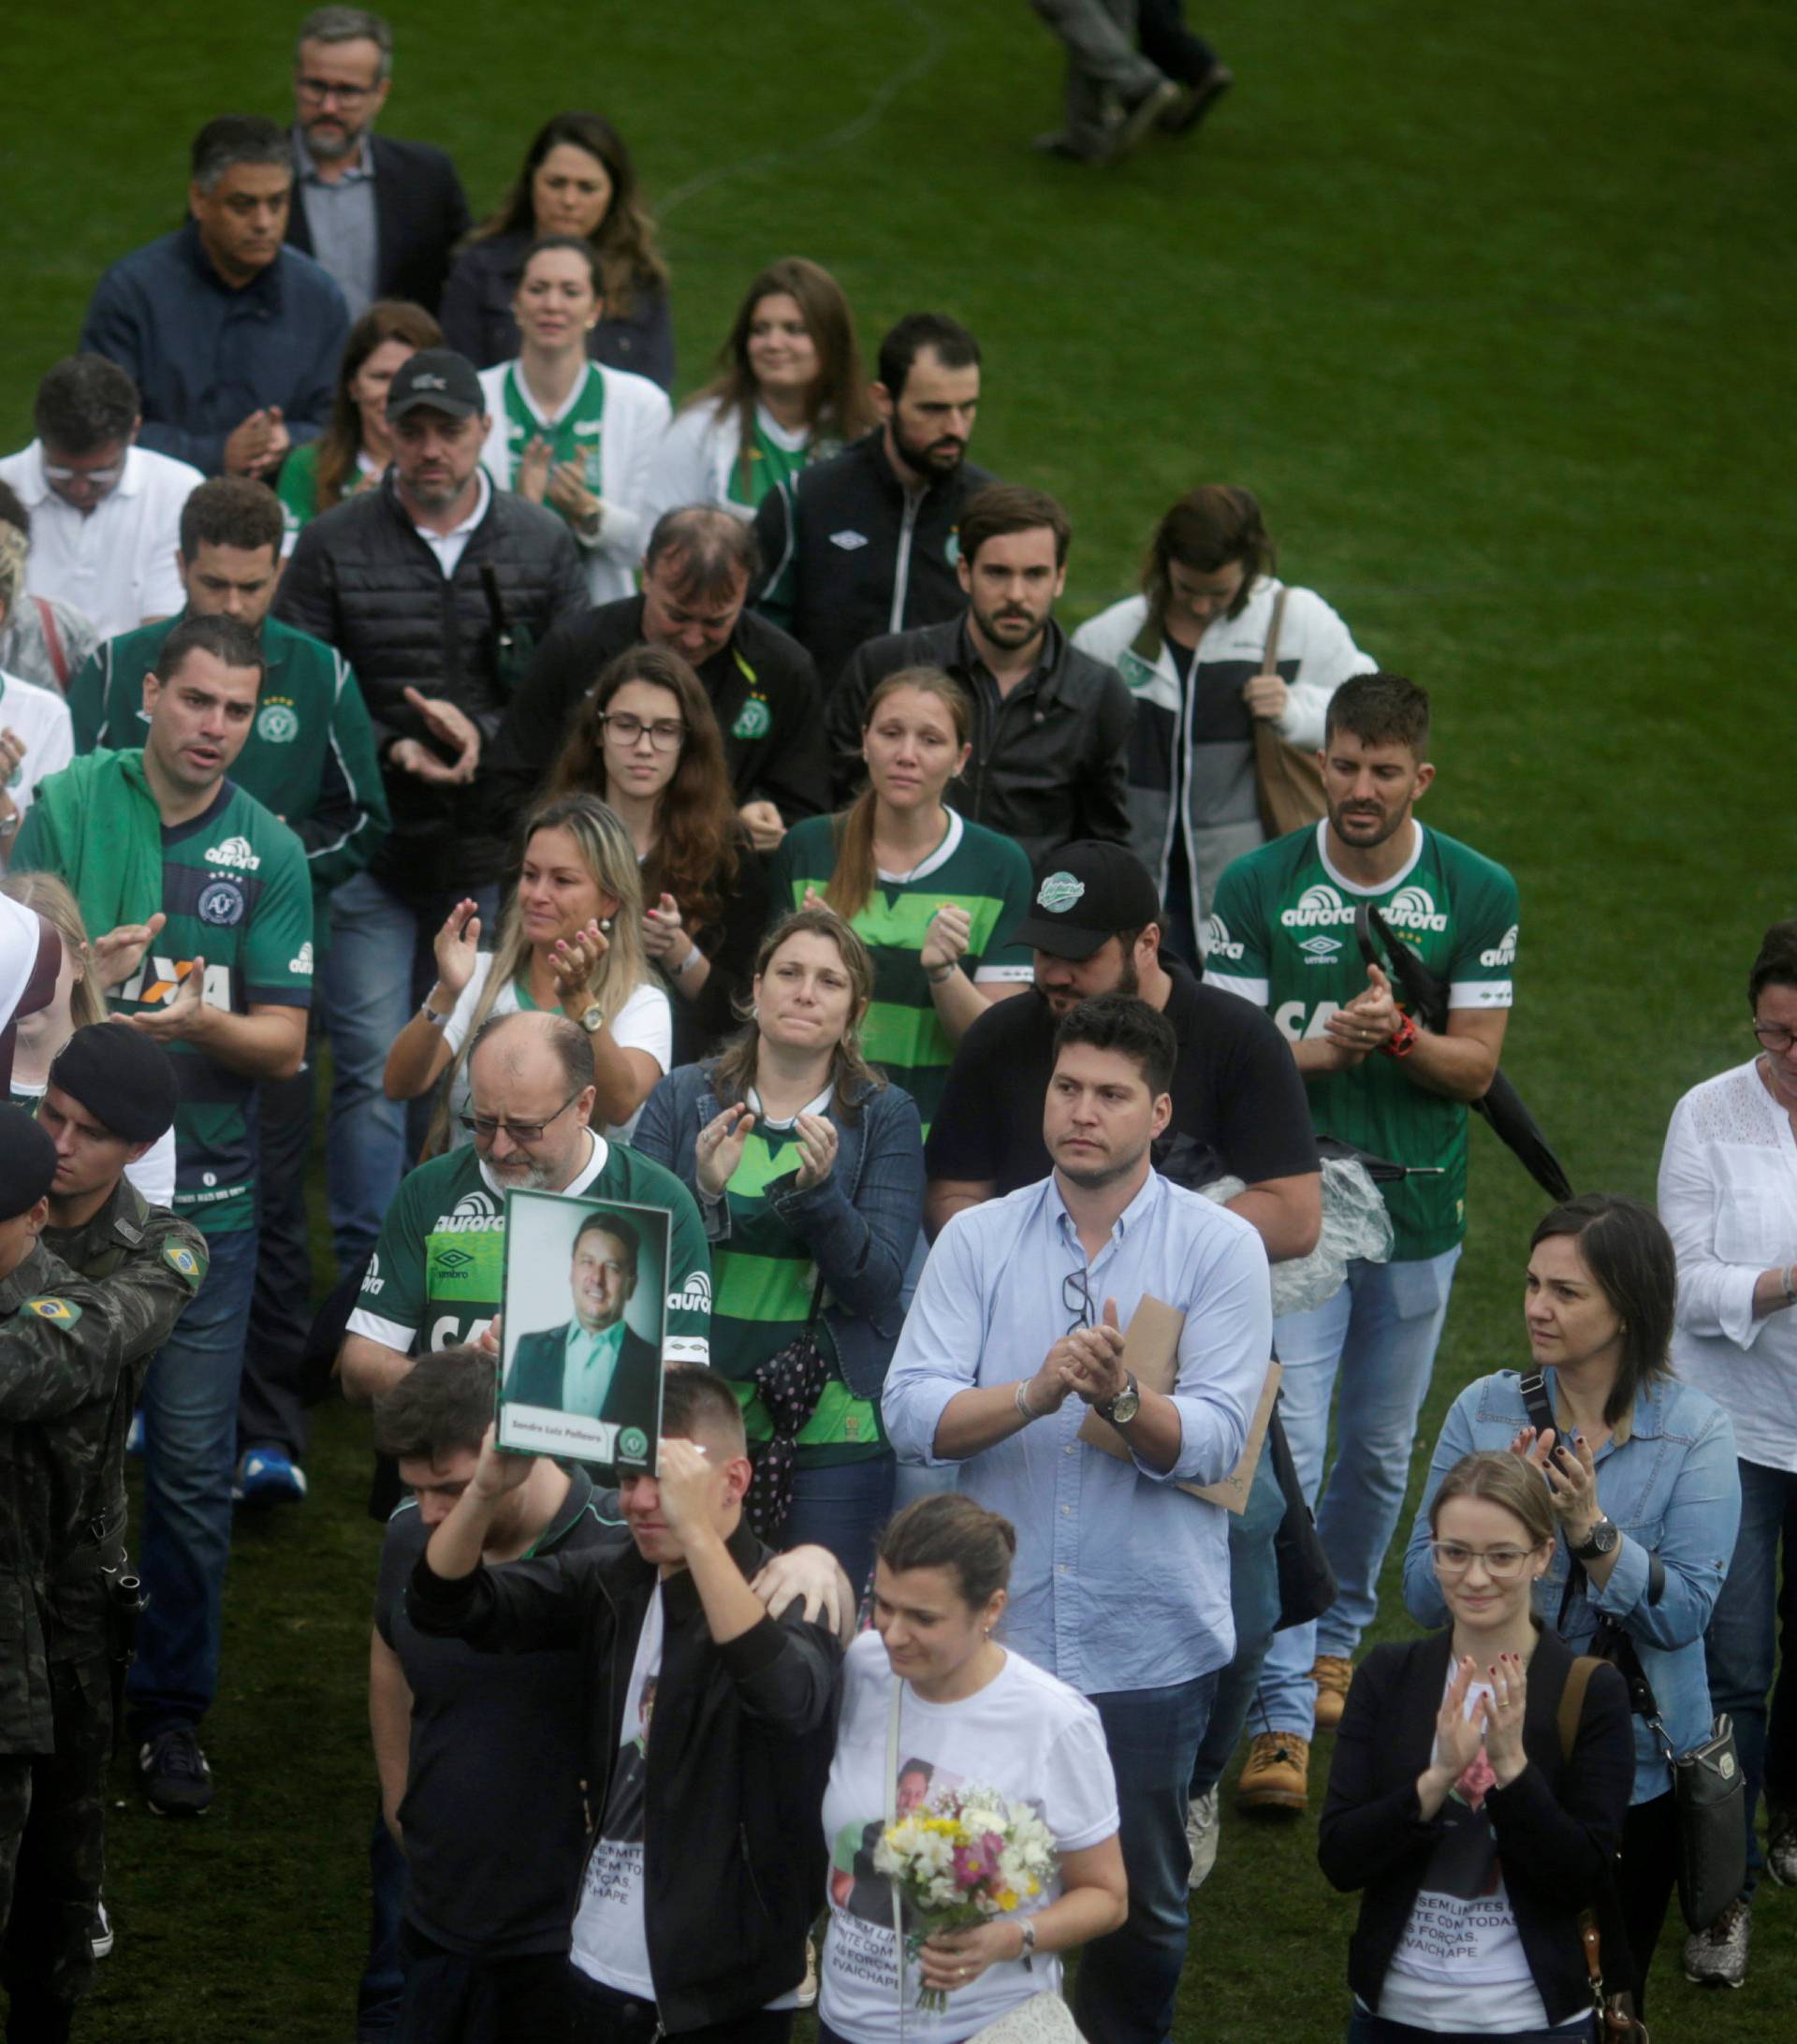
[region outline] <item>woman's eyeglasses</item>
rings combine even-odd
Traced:
[[[660,720],[650,723],[629,713],[610,712],[599,714],[595,720],[603,734],[626,749],[634,748],[647,733],[652,750],[662,752],[677,751],[682,743],[686,726],[679,720]]]
[[[1789,1052],[1797,1041],[1797,1032],[1777,1025],[1755,1022],[1751,1026],[1753,1033],[1763,1047],[1775,1055],[1783,1055]]]
[[[1530,1559],[1531,1550],[1508,1545],[1480,1550],[1458,1541],[1438,1540],[1431,1543],[1431,1551],[1437,1571],[1442,1575],[1457,1576],[1464,1573],[1475,1559],[1482,1561],[1492,1580],[1498,1582],[1513,1581],[1522,1573]]]

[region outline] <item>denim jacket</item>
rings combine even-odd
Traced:
[[[1732,1426],[1726,1413],[1706,1394],[1674,1378],[1651,1383],[1637,1393],[1629,1440],[1606,1443],[1595,1456],[1599,1504],[1624,1536],[1614,1568],[1604,1586],[1593,1594],[1588,1581],[1559,1619],[1571,1563],[1562,1530],[1535,1597],[1536,1614],[1578,1652],[1585,1651],[1600,1614],[1619,1622],[1634,1642],[1673,1750],[1681,1753],[1708,1736],[1713,1724],[1702,1639],[1733,1552],[1740,1512],[1740,1491]],[[1429,1509],[1444,1475],[1468,1453],[1507,1449],[1527,1420],[1517,1371],[1501,1371],[1476,1380],[1462,1392],[1449,1411],[1434,1453],[1404,1561],[1406,1606],[1421,1624],[1440,1625],[1449,1615],[1431,1563]],[[1663,1753],[1645,1723],[1635,1718],[1635,1803],[1667,1793],[1672,1777]],[[1665,1572],[1658,1602],[1649,1601],[1650,1554],[1657,1554]],[[1554,1370],[1545,1371],[1548,1395],[1556,1398]]]
[[[865,1094],[855,1120],[844,1120],[833,1101],[829,1115],[840,1140],[835,1167],[821,1184],[800,1191],[793,1172],[772,1181],[766,1190],[776,1211],[806,1244],[825,1287],[819,1318],[832,1339],[842,1380],[858,1397],[878,1400],[904,1317],[899,1292],[921,1223],[925,1178],[920,1119],[914,1102],[903,1088],[890,1085]],[[695,1157],[698,1134],[723,1109],[712,1089],[715,1060],[678,1067],[660,1082],[644,1106],[632,1146],[672,1170],[695,1193],[711,1244],[727,1243],[732,1227],[728,1200],[708,1203],[698,1195]]]

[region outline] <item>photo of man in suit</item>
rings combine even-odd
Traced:
[[[661,1364],[655,1349],[625,1322],[625,1309],[638,1284],[640,1246],[636,1228],[621,1216],[596,1210],[584,1219],[574,1239],[570,1278],[572,1318],[562,1325],[520,1335],[504,1389],[506,1399],[620,1424],[640,1422],[645,1406],[653,1418],[655,1379]]]

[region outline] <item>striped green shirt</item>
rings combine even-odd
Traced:
[[[802,1238],[781,1217],[767,1195],[767,1185],[796,1168],[793,1130],[762,1126],[751,1133],[725,1191],[730,1210],[730,1235],[713,1246],[712,1365],[731,1381],[742,1406],[746,1432],[752,1443],[767,1441],[772,1436],[772,1422],[753,1384],[756,1368],[803,1336],[817,1274]],[[886,1449],[876,1403],[855,1396],[833,1370],[811,1418],[797,1436],[802,1467],[824,1467],[871,1458]],[[815,1330],[821,1348],[834,1365],[833,1344],[821,1318]]]
[[[874,998],[861,1029],[864,1055],[915,1099],[927,1137],[955,1050],[938,1017],[920,956],[928,925],[939,908],[950,902],[968,911],[972,930],[960,964],[978,983],[1031,981],[1032,954],[1011,942],[1011,932],[1029,912],[1032,883],[1028,860],[1015,841],[948,810],[949,827],[940,847],[904,877],[880,872],[868,900],[851,922],[872,954],[876,975]],[[789,828],[771,862],[768,891],[775,919],[802,905],[808,886],[824,894],[835,867],[835,819],[817,816]]]

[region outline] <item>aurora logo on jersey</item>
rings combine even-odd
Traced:
[[[486,1232],[504,1228],[504,1220],[491,1195],[484,1191],[476,1190],[463,1194],[449,1215],[438,1217],[431,1231],[431,1234]]]
[[[702,1271],[694,1271],[688,1274],[680,1290],[668,1293],[666,1305],[669,1311],[690,1311],[709,1313],[712,1308],[712,1290],[709,1277]]]
[[[1519,926],[1512,924],[1498,946],[1480,953],[1480,963],[1486,968],[1498,968],[1512,965],[1516,956]]]
[[[1357,907],[1345,901],[1334,886],[1320,882],[1306,888],[1295,906],[1280,912],[1280,926],[1289,929],[1312,928],[1352,926]],[[1437,911],[1429,892],[1419,884],[1403,887],[1381,913],[1395,931],[1444,933],[1448,927],[1448,916]]]
[[[1233,939],[1227,926],[1220,916],[1213,913],[1206,922],[1201,947],[1205,958],[1214,956],[1228,960],[1239,960],[1244,956],[1245,946]]]
[[[314,950],[312,941],[308,940],[302,943],[297,956],[289,961],[288,971],[297,975],[310,976],[314,971]]]
[[[207,849],[203,856],[208,864],[250,871],[259,870],[261,860],[245,838],[236,835],[218,846]]]

